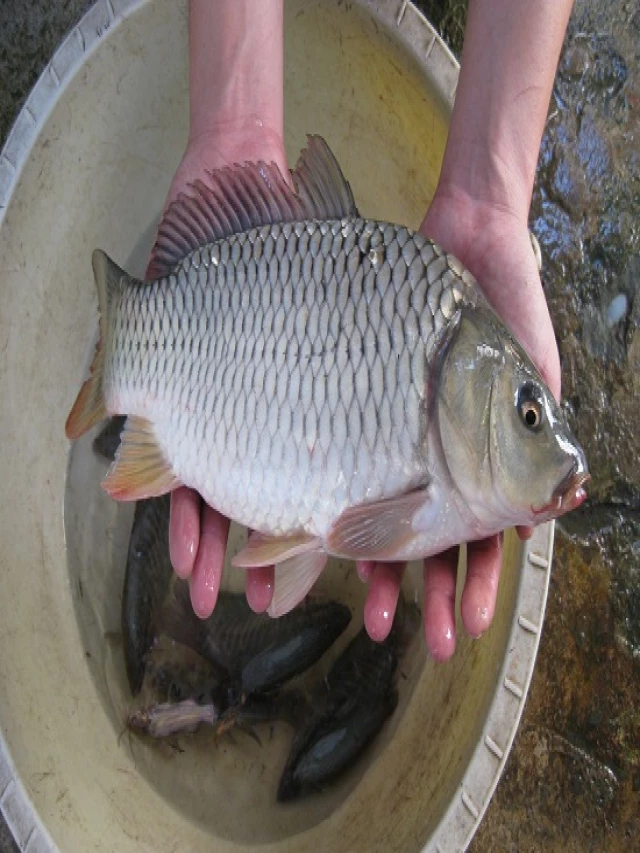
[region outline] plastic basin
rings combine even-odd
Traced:
[[[525,546],[509,533],[494,625],[480,643],[461,638],[452,662],[439,667],[427,658],[420,640],[405,664],[409,676],[396,714],[361,766],[328,792],[285,808],[274,804],[274,787],[288,739],[278,733],[260,748],[252,741],[188,741],[183,753],[122,734],[129,700],[119,644],[119,608],[130,508],[117,508],[98,489],[102,468],[90,452],[90,437],[70,451],[63,425],[90,358],[98,314],[89,256],[98,245],[134,274],[142,272],[166,191],[185,144],[187,123],[186,4],[114,0],[97,4],[63,43],[30,96],[0,156],[0,431],[5,500],[0,520],[0,805],[22,849],[32,851],[223,851],[458,850],[467,847],[495,788],[517,727],[535,660],[547,591],[553,535],[552,525],[539,528]],[[289,0],[286,5],[286,145],[292,163],[310,131],[324,135],[337,155],[363,214],[418,226],[435,188],[457,76],[457,64],[427,22],[406,2],[311,3]],[[348,566],[334,564],[322,583],[352,598],[358,620],[364,593]],[[409,595],[421,588],[415,567],[405,581]]]

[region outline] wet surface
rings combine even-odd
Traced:
[[[640,684],[640,443],[636,417],[640,392],[640,4],[635,0],[614,4],[577,0],[567,33],[542,146],[530,220],[543,252],[543,279],[561,353],[563,394],[574,432],[584,446],[593,478],[587,504],[558,523],[553,571],[541,645],[523,718],[502,778],[470,851],[626,851],[640,835],[640,712],[637,701]],[[461,2],[429,3],[434,21],[459,55],[455,32],[460,28]]]
[[[587,504],[558,523],[554,563],[541,647],[523,719],[503,777],[472,846],[472,851],[623,851],[640,835],[640,712],[637,701],[640,684],[640,444],[637,420],[640,378],[640,7],[637,0],[609,5],[592,0],[577,0],[566,38],[542,147],[530,221],[543,251],[543,279],[560,348],[564,399],[575,432],[585,449],[593,478]]]
[[[545,286],[559,341],[563,370],[563,392],[575,431],[585,448],[593,476],[588,504],[565,520],[558,534],[545,624],[536,668],[523,719],[501,781],[471,847],[471,851],[627,851],[640,835],[640,712],[637,701],[640,685],[640,451],[635,418],[640,392],[640,4],[635,0],[606,4],[594,0],[577,0],[563,53],[542,150],[531,220],[543,251]],[[23,4],[6,0],[0,6],[0,137],[4,139],[25,97],[62,37],[91,3],[84,0]],[[428,1],[421,4],[459,52],[465,3]],[[0,818],[0,852],[18,849],[9,841]]]

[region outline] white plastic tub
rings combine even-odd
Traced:
[[[105,0],[94,7],[61,46],[26,103],[0,157],[0,458],[5,498],[0,519],[0,805],[23,851],[232,851],[461,850],[468,844],[491,797],[515,734],[532,673],[545,604],[552,545],[552,526],[540,527],[525,547],[509,535],[494,627],[480,643],[462,639],[452,662],[440,667],[427,660],[422,647],[405,664],[411,676],[396,714],[362,766],[328,794],[285,807],[275,805],[273,786],[280,769],[269,757],[282,755],[281,735],[259,747],[252,741],[187,741],[184,754],[122,735],[128,699],[118,635],[120,595],[130,510],[118,510],[97,488],[102,468],[83,440],[70,457],[63,424],[89,360],[98,313],[90,263],[91,249],[100,246],[134,274],[142,271],[160,209],[187,136],[186,4],[167,1]],[[336,153],[363,213],[418,226],[435,187],[457,76],[456,62],[424,19],[407,2],[311,2],[288,0],[286,7],[286,144],[293,161],[310,131],[324,135]],[[339,583],[360,604],[364,591],[343,566],[334,566],[324,584]]]

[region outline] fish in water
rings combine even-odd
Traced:
[[[189,603],[188,586],[177,580],[159,618],[163,632],[194,649],[204,658],[225,669],[229,674],[231,683],[246,695],[275,688],[312,666],[346,629],[351,619],[351,611],[346,605],[314,595],[274,622],[263,614],[257,614],[250,609],[243,594],[220,592],[217,607],[208,619],[200,620],[194,615]]]
[[[168,494],[161,497],[138,502],[136,506],[129,544],[121,606],[121,626],[126,670],[132,694],[136,695],[140,689],[144,675],[144,658],[151,647],[154,639],[160,632],[157,619],[166,597],[173,573],[169,555],[168,532],[170,503]]]
[[[258,724],[283,721],[293,725],[307,706],[305,696],[298,691],[285,689],[262,695],[249,696],[242,702],[230,705],[223,710],[215,702],[190,698],[169,702],[150,701],[145,704],[139,704],[127,715],[127,725],[131,729],[158,739],[180,734],[192,734],[203,724],[213,727],[218,735],[236,728],[249,732],[260,743],[252,728]]]
[[[157,738],[162,738],[174,734],[191,733],[203,723],[213,727],[218,734],[236,727],[251,731],[259,723],[282,720],[294,726],[310,712],[306,695],[297,688],[271,690],[265,693],[246,694],[230,680],[229,674],[220,667],[204,659],[192,649],[162,634],[154,640],[151,648],[144,657],[143,681],[127,717],[127,725],[132,729]]]
[[[363,627],[337,659],[316,695],[306,722],[296,735],[279,784],[277,797],[280,802],[291,800],[310,790],[317,790],[352,764],[376,735],[396,707],[398,697],[394,682],[394,675],[399,660],[415,631],[419,620],[419,611],[401,599],[392,630],[384,642],[378,643],[371,640]]]
[[[163,634],[154,638],[151,648],[144,656],[144,677],[138,696],[142,705],[147,705],[151,702],[162,702],[173,703],[191,699],[200,703],[214,702],[220,708],[226,707],[229,694],[228,675],[225,670],[201,657],[195,650],[176,641]]]
[[[169,554],[168,535],[170,507],[169,495],[138,502],[131,531],[122,600],[121,617],[125,662],[132,694],[138,694],[149,665],[149,653],[158,637],[163,635],[184,648],[192,649],[216,669],[219,681],[224,681],[246,694],[267,690],[283,683],[315,663],[347,627],[351,619],[350,609],[341,603],[316,596],[311,597],[276,622],[250,609],[244,595],[221,591],[215,612],[206,620],[200,620],[190,607],[188,584],[173,575]],[[152,659],[157,669],[160,659],[158,649]],[[168,672],[175,672],[175,661],[169,660]],[[179,698],[193,697],[192,692]]]
[[[321,137],[310,137],[288,184],[273,164],[247,164],[210,173],[170,205],[159,229],[148,282],[131,278],[98,249],[92,256],[100,309],[100,337],[90,372],[67,419],[66,436],[75,439],[108,414],[127,414],[120,447],[102,485],[114,499],[131,500],[163,494],[182,484],[197,490],[211,507],[255,531],[232,563],[245,569],[274,564],[277,578],[269,614],[279,616],[298,604],[317,579],[329,556],[390,561],[423,557],[463,542],[479,539],[516,524],[537,524],[574,508],[585,498],[586,460],[560,409],[531,361],[488,304],[472,275],[453,257],[424,236],[400,225],[362,219],[338,163]]]

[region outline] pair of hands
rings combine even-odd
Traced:
[[[529,353],[554,395],[560,396],[560,368],[556,343],[525,219],[509,208],[474,198],[450,184],[439,186],[420,231],[455,255],[475,275],[490,302]],[[183,487],[174,491],[171,498],[170,543],[171,560],[177,575],[190,581],[191,599],[195,614],[205,619],[214,609],[219,591],[230,521],[202,502],[197,492]],[[282,136],[261,124],[250,122],[210,130],[191,140],[170,187],[167,204],[205,172],[230,164],[256,160],[276,163],[285,176],[287,166]],[[423,615],[427,647],[434,660],[446,661],[455,650],[455,600],[458,547],[425,560]],[[469,544],[467,575],[460,603],[463,626],[472,637],[480,637],[489,627],[493,617],[502,558],[502,535]],[[359,576],[369,585],[364,614],[366,628],[372,639],[383,640],[390,631],[397,603],[404,566],[399,564],[358,563]],[[273,568],[246,571],[246,597],[251,607],[258,612],[266,610],[273,594]],[[530,532],[523,528],[518,533],[525,538]]]

